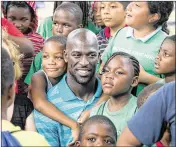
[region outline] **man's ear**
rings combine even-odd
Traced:
[[[139,81],[139,76],[135,76],[135,78],[134,76],[131,84],[132,87],[136,87],[138,85]]]
[[[12,105],[11,104],[14,102],[15,96],[15,82],[14,84],[10,85],[8,89],[7,100],[7,105],[8,107]]]
[[[161,17],[161,15],[157,13],[153,14],[151,14],[151,18],[149,19],[149,23],[154,23],[158,21]]]
[[[68,60],[68,55],[67,50],[64,50],[64,60],[67,64]]]
[[[83,28],[83,24],[79,24],[78,27],[79,28]]]
[[[74,146],[76,147],[80,147],[80,141],[76,141]]]

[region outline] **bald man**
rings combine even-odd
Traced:
[[[102,90],[100,81],[95,75],[96,65],[98,61],[99,57],[98,44],[97,39],[95,34],[88,30],[83,28],[81,29],[77,29],[73,31],[68,35],[66,49],[64,58],[67,63],[67,74],[62,77],[61,81],[57,85],[50,89],[50,90],[47,94],[48,100],[52,103],[69,117],[76,121],[77,121],[82,112],[85,110],[91,109],[99,99],[102,93]],[[71,129],[59,123],[52,120],[47,117],[36,111],[35,113],[38,113],[39,119],[35,119],[36,126],[40,134],[44,135],[46,139],[47,139],[51,146],[67,146],[72,140]]]

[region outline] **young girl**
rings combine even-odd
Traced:
[[[137,108],[137,98],[131,94],[133,87],[137,86],[140,68],[139,67],[139,62],[132,56],[126,53],[120,52],[115,52],[109,59],[104,66],[102,72],[102,77],[101,81],[104,94],[110,95],[110,99],[92,110],[91,115],[104,115],[108,117],[114,124],[116,127],[117,131],[117,135],[119,136],[123,129],[127,124],[127,122],[133,115],[136,112]]]
[[[175,75],[176,77],[175,72],[176,72],[175,61],[176,39],[176,35],[171,35],[173,36],[166,37],[166,38],[162,44],[160,48],[160,50],[155,60],[155,69],[156,73],[161,74],[163,74],[165,77],[166,78],[157,82],[159,82],[164,84],[172,81],[175,81]]]
[[[135,1],[130,3],[127,8],[126,17],[126,24],[130,27],[126,27],[118,31],[114,36],[106,49],[103,54],[101,58],[103,63],[102,62],[102,67],[100,69],[101,72],[101,69],[108,59],[114,52],[121,51],[128,53],[133,56],[137,58],[141,66],[141,70],[139,78],[140,85],[137,88],[137,95],[143,89],[145,85],[149,84],[154,83],[160,79],[157,75],[154,70],[154,60],[161,45],[163,41],[166,37],[166,32],[165,34],[166,29],[165,25],[173,8],[173,2],[169,1],[159,1],[161,2],[151,1],[139,2]]]
[[[40,35],[36,33],[37,23],[37,17],[35,13],[35,4],[34,2],[16,1],[9,1],[7,4],[5,11],[5,17],[15,25],[28,39],[32,41],[34,48],[34,56],[41,50],[43,46],[44,40]],[[33,60],[33,57],[26,57],[25,55],[20,59],[22,60],[23,72],[21,79],[19,79],[18,84],[19,94],[27,94],[27,86],[24,82],[24,80],[28,72],[29,72],[30,66]]]

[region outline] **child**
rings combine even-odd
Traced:
[[[43,46],[44,40],[40,35],[36,33],[37,23],[37,17],[35,13],[35,7],[34,2],[27,2],[29,3],[22,1],[9,1],[7,4],[5,13],[6,11],[5,17],[15,25],[29,40],[31,40],[34,46],[34,56],[41,50]],[[33,60],[33,57],[28,58],[30,57],[23,56],[21,59],[22,60],[23,70],[23,74],[21,78],[20,80],[19,78],[18,84],[19,94],[23,94],[27,95],[27,86],[24,82],[24,80],[28,72],[29,72],[30,66]]]
[[[138,97],[137,102],[138,110],[146,101],[146,100],[160,88],[165,84],[159,83],[154,83],[152,84],[151,84],[143,89],[139,94]],[[160,141],[156,142],[156,144],[154,144],[158,147],[160,147],[169,146],[170,142],[170,129],[167,123],[166,122],[163,126],[163,128],[161,132],[161,137],[162,137]]]
[[[111,120],[104,116],[99,115],[95,115],[97,116],[94,116],[85,121],[81,128],[80,134],[79,137],[79,141],[77,141],[75,146],[79,147],[84,146],[100,146],[104,147],[111,146],[115,146],[117,139],[117,134],[116,129],[114,125],[111,121]]]
[[[31,97],[36,111],[34,111],[34,118],[37,119],[41,119],[39,113],[36,112],[38,111],[52,119],[57,121],[69,127],[73,130],[74,130],[73,135],[75,139],[79,133],[75,132],[77,131],[78,125],[76,122],[71,119],[67,117],[61,112],[51,103],[47,100],[46,92],[50,90],[49,89],[59,82],[66,70],[66,64],[63,58],[64,51],[66,47],[66,38],[61,36],[53,36],[46,40],[43,50],[42,63],[43,69],[37,72],[32,76],[31,83]]]
[[[82,18],[83,14],[81,9],[78,5],[68,2],[67,3],[63,3],[57,7],[54,13],[53,18],[52,32],[54,36],[57,35],[62,35],[66,37],[67,37],[70,32],[78,28],[82,25]],[[42,52],[38,53],[34,59],[34,60],[30,68],[29,72],[26,77],[25,79],[25,83],[29,85],[31,81],[31,78],[34,73],[38,71],[43,67],[41,67],[42,61]]]
[[[89,29],[96,34],[98,34],[103,27],[104,29],[104,24],[101,17],[101,2],[95,1],[93,3],[92,1],[92,6],[90,14],[90,19],[88,21],[88,29]]]
[[[37,31],[45,40],[51,37],[52,35],[53,37],[52,31],[52,27],[53,19],[52,21],[53,16],[48,16],[50,17],[47,17],[41,21],[39,27],[38,25]],[[56,1],[54,2],[53,13],[54,13],[56,8],[63,2],[60,1]]]
[[[137,87],[137,91],[136,96],[142,90],[145,85],[149,84],[154,83],[160,79],[157,75],[154,70],[154,60],[161,45],[163,41],[166,37],[166,33],[163,31],[166,31],[165,25],[173,8],[173,2],[169,1],[159,1],[161,2],[155,1],[151,1],[139,2],[135,1],[130,3],[127,8],[126,20],[126,24],[130,27],[126,27],[118,31],[114,36],[106,49],[103,54],[101,58],[102,60],[102,65],[100,69],[100,72],[104,64],[113,53],[119,51],[127,52],[137,58],[141,66],[141,70],[139,78],[139,82],[140,82],[139,86]]]
[[[110,57],[104,66],[102,72],[102,77],[101,81],[104,94],[110,95],[110,99],[92,110],[91,115],[104,115],[108,117],[114,124],[116,126],[117,132],[117,136],[119,136],[124,127],[127,125],[127,121],[131,118],[136,111],[137,107],[137,101],[136,97],[131,94],[132,88],[136,86],[137,86],[138,82],[139,71],[139,62],[132,56],[126,53],[120,52],[116,52]]]
[[[33,120],[31,120],[33,108],[33,104],[32,103],[29,99],[24,96],[19,97],[17,94],[15,97],[14,103],[9,107],[8,106],[7,115],[7,119],[13,123],[14,125],[19,126],[22,130],[35,131],[35,126],[33,122]],[[3,29],[2,31],[2,46],[7,49],[10,56],[14,64],[13,66],[14,68],[15,76],[15,80],[18,80],[21,76],[22,74],[20,66],[19,54],[18,47],[9,37],[7,33]],[[18,90],[16,84],[15,85],[16,89],[16,93],[18,93]]]
[[[109,40],[110,42],[111,36],[112,38],[117,30],[118,30],[124,27],[125,25],[125,19],[126,11],[125,13],[126,8],[129,3],[130,2],[126,2],[120,1],[118,2],[102,2],[100,3],[101,7],[101,14],[102,20],[104,23],[106,27],[100,31],[100,32],[97,36],[98,41],[99,45],[100,53],[101,54],[105,51],[103,50],[107,47]]]
[[[1,50],[1,70],[2,68],[1,77],[2,82],[1,85],[1,96],[2,108],[1,106],[2,114],[2,118],[1,125],[2,123],[1,130],[1,139],[2,143],[1,145],[5,147],[6,146],[31,146],[49,146],[49,145],[42,135],[40,135],[36,132],[26,131],[22,131],[19,126],[14,126],[12,123],[7,120],[7,110],[10,105],[14,102],[15,90],[14,91],[15,83],[14,85],[15,78],[13,66],[13,63],[8,54],[7,50],[2,47]]]
[[[171,35],[173,36],[166,37],[166,38],[162,44],[160,48],[160,50],[155,60],[155,69],[156,73],[161,74],[163,74],[165,77],[166,78],[160,81],[157,81],[163,83],[163,84],[173,81],[175,81],[175,75],[176,77],[175,72],[176,72],[175,61],[176,39],[176,35]]]

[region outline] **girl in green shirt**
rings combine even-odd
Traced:
[[[119,136],[123,129],[127,124],[127,122],[133,115],[136,112],[137,108],[137,101],[136,97],[131,94],[133,87],[137,86],[138,82],[140,68],[139,63],[136,58],[126,53],[122,52],[116,52],[110,57],[104,66],[101,75],[102,73],[101,83],[102,81],[102,86],[104,94],[108,95],[110,98],[107,102],[104,102],[92,110],[91,115],[104,115],[110,119],[114,124],[117,130],[117,135]]]

